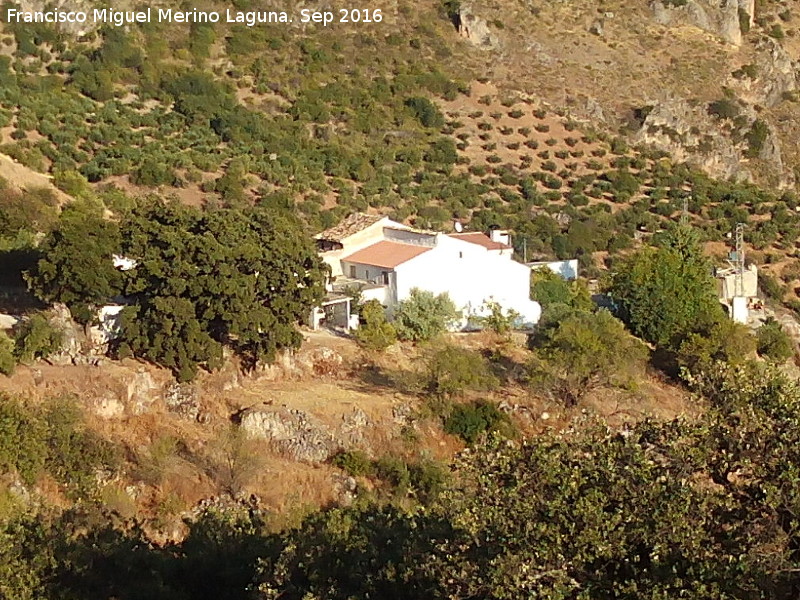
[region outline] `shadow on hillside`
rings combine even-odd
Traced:
[[[675,353],[661,348],[657,348],[651,352],[649,363],[652,368],[665,375],[669,378],[676,381],[679,379],[679,367],[677,362]]]
[[[23,277],[24,272],[34,267],[41,255],[37,250],[30,248],[23,249],[0,250],[0,312],[17,314],[46,308],[46,305],[36,299],[28,290]]]
[[[354,391],[365,393],[383,393],[390,391],[410,395],[416,395],[421,393],[421,379],[419,374],[413,371],[395,370],[389,370],[370,363],[353,370],[353,377],[349,380],[348,387]]]
[[[488,348],[481,350],[481,354],[486,361],[491,373],[497,378],[502,386],[511,385],[522,385],[528,380],[528,367],[525,363],[518,361],[511,357],[498,351]]]

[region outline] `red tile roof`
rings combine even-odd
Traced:
[[[390,241],[380,241],[368,247],[358,251],[346,257],[342,258],[342,261],[350,262],[392,269],[430,250],[430,247],[399,243]]]
[[[468,233],[449,234],[451,237],[482,246],[490,250],[498,250],[511,249],[511,246],[491,240],[491,238],[483,233],[477,232],[472,232]]]

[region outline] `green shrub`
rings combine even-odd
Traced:
[[[531,272],[531,298],[536,300],[542,305],[545,319],[549,309],[553,305],[565,305],[579,311],[591,311],[594,307],[590,293],[584,281],[570,282],[548,268],[543,268]]]
[[[506,310],[497,302],[491,301],[486,303],[486,307],[489,311],[489,315],[476,318],[478,325],[491,331],[500,336],[506,336],[510,334],[521,315],[512,309]]]
[[[391,485],[394,489],[397,496],[406,496],[411,486],[411,475],[407,464],[402,458],[395,456],[384,456],[377,460],[374,464],[375,475],[380,479]]]
[[[375,467],[372,460],[366,453],[360,450],[349,450],[342,451],[334,456],[332,460],[333,465],[343,470],[349,475],[354,477],[363,476],[367,477],[373,475],[375,471]]]
[[[711,367],[715,361],[723,361],[730,364],[740,364],[745,360],[756,350],[756,340],[748,328],[727,318],[723,317],[710,326],[701,329],[686,336],[680,344],[676,352],[676,358],[678,366],[687,370],[689,374],[697,374]]]
[[[758,354],[776,362],[784,362],[794,354],[794,344],[790,336],[785,332],[780,324],[772,318],[768,318],[761,327],[757,330],[757,350]]]
[[[435,460],[427,459],[423,459],[418,462],[409,464],[409,474],[412,487],[418,500],[424,503],[428,503],[442,491],[449,477],[449,472],[445,466]]]
[[[47,425],[47,434],[45,440],[48,449],[45,469],[59,482],[73,486],[79,490],[87,490],[92,487],[96,476],[95,470],[99,468],[114,470],[118,463],[118,457],[111,443],[85,428],[77,406],[71,400],[59,399],[47,406],[42,415],[42,419]]]
[[[759,287],[766,297],[774,300],[781,301],[784,295],[784,286],[779,282],[777,278],[765,273],[759,273]]]
[[[753,123],[745,138],[748,144],[748,148],[745,154],[750,158],[756,158],[759,156],[768,137],[770,132],[768,125],[762,119],[756,119]]]
[[[436,295],[431,292],[416,289],[411,290],[409,298],[400,302],[394,314],[394,326],[400,339],[417,342],[430,340],[446,331],[456,323],[460,316],[454,304],[447,294]]]
[[[0,373],[7,375],[12,375],[16,362],[14,351],[15,347],[14,342],[4,331],[0,331]]]
[[[47,451],[43,441],[46,435],[45,423],[38,419],[32,411],[25,407],[17,400],[5,395],[0,395],[0,472],[16,471],[25,483],[32,483],[43,469],[47,456]]]
[[[413,97],[406,100],[405,104],[411,112],[420,122],[424,127],[435,128],[439,128],[443,127],[445,122],[444,117],[435,104],[425,97]]]
[[[486,360],[478,353],[468,349],[448,345],[432,351],[427,355],[425,363],[425,387],[431,394],[447,398],[460,395],[471,390],[488,390],[496,386],[497,381],[490,371]]]
[[[487,401],[477,401],[472,403],[458,405],[454,407],[444,422],[444,429],[446,433],[458,436],[468,444],[474,444],[484,432],[497,431],[505,428],[508,432],[510,424],[507,416],[499,410],[494,403]]]
[[[44,359],[60,350],[62,345],[63,333],[54,327],[42,313],[36,313],[16,326],[14,331],[15,345],[15,355],[18,361],[27,362],[37,359]]]
[[[384,308],[377,300],[370,300],[359,308],[360,323],[354,337],[359,345],[370,351],[383,351],[395,343],[397,339],[397,333],[393,325],[387,321]]]
[[[5,395],[0,395],[0,472],[16,471],[25,483],[33,483],[42,472],[46,471],[58,481],[77,491],[89,490],[94,483],[97,468],[115,469],[118,463],[117,457],[110,443],[85,430],[80,414],[72,401],[62,398],[50,399],[47,408],[42,409],[24,404],[18,400]]]
[[[536,356],[530,366],[531,382],[544,387],[569,406],[573,406],[590,391],[598,387],[609,385],[628,385],[636,374],[642,370],[647,353],[643,344],[627,332],[623,324],[605,309],[596,313],[578,312],[569,313],[551,326],[544,329],[531,340],[531,344],[536,351]]]
[[[727,98],[724,98],[710,103],[708,107],[708,113],[721,119],[733,119],[740,114],[740,110],[737,104],[733,101]]]

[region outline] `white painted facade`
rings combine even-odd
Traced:
[[[409,297],[414,288],[438,294],[447,293],[462,313],[462,328],[471,317],[488,315],[487,303],[496,302],[505,310],[512,310],[520,315],[519,326],[532,326],[540,320],[541,306],[530,298],[530,267],[512,260],[511,246],[496,247],[506,242],[477,234],[467,237],[420,231],[383,219],[356,233],[354,242],[349,238],[337,240],[341,248],[321,253],[323,260],[330,265],[333,275],[369,283],[369,293],[362,296],[380,300],[383,305],[390,309]],[[412,247],[425,250],[408,258]],[[392,248],[397,250],[398,260],[392,261]]]
[[[462,313],[464,326],[469,318],[488,315],[487,303],[496,302],[505,310],[511,309],[520,314],[523,325],[535,325],[541,317],[541,306],[530,298],[530,271],[528,267],[496,252],[441,234],[435,248],[396,267],[394,298],[396,303],[409,297],[412,289],[417,288],[438,294],[447,293]]]
[[[577,280],[579,273],[579,264],[577,259],[569,259],[571,260],[553,261],[546,261],[527,263],[531,270],[539,270],[546,268],[565,279],[569,281]]]

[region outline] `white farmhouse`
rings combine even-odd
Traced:
[[[349,287],[360,288],[363,299],[376,299],[390,309],[409,296],[412,289],[416,288],[438,294],[447,293],[461,311],[466,325],[470,317],[486,315],[488,302],[496,302],[505,309],[512,309],[520,315],[523,325],[534,325],[541,316],[541,306],[530,298],[530,268],[513,260],[506,232],[495,231],[489,236],[482,233],[446,234],[415,229],[384,217],[354,214],[338,225],[317,235],[317,241],[323,261],[329,265],[333,279],[332,293],[341,292]]]

